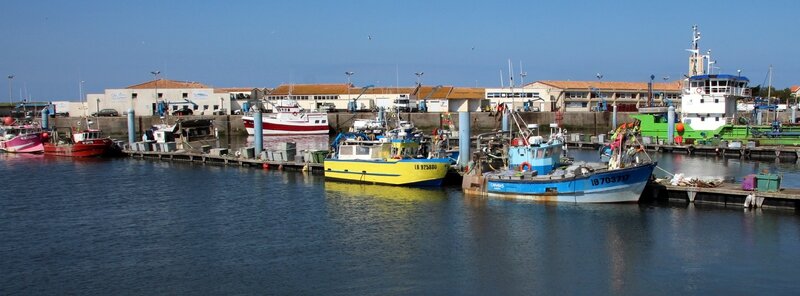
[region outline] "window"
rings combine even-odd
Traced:
[[[136,99],[138,95],[137,93],[132,93],[131,97],[133,98],[131,99]]]
[[[322,122],[323,123],[327,123],[327,120],[323,119]]]
[[[704,99],[700,99],[700,103],[704,103]]]
[[[313,123],[318,124],[320,123],[319,120],[314,120],[316,121]]]
[[[715,121],[719,121],[720,118],[719,117],[715,117]]]
[[[186,92],[182,93],[182,98],[188,98],[188,93],[184,93]]]
[[[213,110],[218,110],[219,108],[219,106],[217,105],[213,105]]]
[[[172,108],[173,111],[176,111],[178,106],[177,105],[173,105]]]
[[[208,110],[209,106],[207,105],[203,105],[203,110]]]
[[[701,121],[705,121],[705,117],[700,117]]]
[[[199,105],[194,105],[193,108],[193,110],[199,110]]]
[[[158,93],[157,96],[157,98],[160,98],[158,99],[163,98],[163,93]]]
[[[714,103],[719,103],[719,99],[717,97],[714,101]]]

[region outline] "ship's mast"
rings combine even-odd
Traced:
[[[704,57],[700,54],[698,41],[702,38],[697,25],[693,25],[692,28],[693,32],[692,37],[692,44],[691,49],[686,50],[692,53],[691,54],[689,60],[689,76],[700,75],[704,73],[702,58]]]

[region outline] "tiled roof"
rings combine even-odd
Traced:
[[[238,87],[240,88],[216,88],[214,89],[214,93],[224,93],[239,92],[237,93],[246,92],[250,92],[255,88]]]
[[[407,87],[380,87],[376,88],[371,88],[366,91],[365,94],[409,94],[413,92],[415,88]],[[361,92],[361,88],[351,88],[350,92],[357,94]]]
[[[153,89],[157,88],[164,89],[195,89],[212,88],[208,86],[198,82],[179,81],[164,79],[158,79],[126,87],[128,89]]]
[[[800,86],[796,85],[790,87],[790,91],[793,93],[795,93],[799,91],[800,91]]]
[[[314,95],[337,94],[348,94],[348,84],[292,84],[290,85],[280,85],[271,92],[270,95],[288,95],[290,91],[292,95]]]
[[[558,81],[544,80],[535,82],[533,83],[540,83],[562,89],[574,89],[587,90],[592,88],[596,88],[602,90],[639,91],[647,91],[647,82],[624,82],[602,81]],[[672,81],[674,82],[659,83],[657,82],[653,83],[653,89],[661,91],[665,90],[672,91],[680,91],[681,87],[680,81]]]
[[[458,87],[454,87],[450,93],[447,98],[450,99],[485,99],[485,88],[476,88]]]
[[[418,99],[422,99],[426,97],[429,99],[444,99],[448,97],[448,95],[453,88],[452,86],[442,86],[434,91],[436,87],[430,86],[418,86],[415,94]]]

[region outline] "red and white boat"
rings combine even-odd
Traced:
[[[44,143],[44,154],[49,155],[72,157],[91,157],[116,156],[121,151],[114,141],[107,137],[103,137],[101,131],[96,129],[87,129],[82,131],[70,131],[68,137],[60,137],[58,131],[55,131],[50,142]]]
[[[43,153],[43,143],[42,130],[40,126],[31,124],[16,124],[12,118],[8,117],[3,120],[4,125],[0,126],[0,151],[11,153]]]
[[[262,129],[263,135],[298,135],[325,134],[329,133],[328,117],[326,112],[310,112],[300,107],[296,101],[290,100],[283,100],[273,107],[274,113],[263,114],[262,119]],[[254,135],[255,126],[253,116],[249,115],[242,116],[245,127],[249,135]]]

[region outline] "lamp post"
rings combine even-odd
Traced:
[[[421,76],[425,73],[423,72],[416,72],[414,73],[417,77],[417,82],[416,80],[417,85],[421,85]]]
[[[156,88],[155,101],[157,105],[158,103],[158,74],[161,74],[161,71],[151,71],[150,74],[153,74],[153,82],[154,80],[156,84]],[[155,109],[153,110],[153,114],[154,116],[156,111]],[[156,106],[156,108],[157,110],[158,106]]]
[[[350,89],[352,86],[351,80],[351,76],[355,74],[355,73],[351,71],[347,71],[344,73],[347,77],[348,84],[347,85],[348,96],[348,100],[350,100]]]
[[[79,99],[81,103],[85,102],[83,96],[82,88],[85,81],[81,80],[80,82],[79,80]],[[87,104],[84,109],[85,113],[84,116],[88,116],[88,101]]]
[[[13,100],[12,81],[15,76],[13,75],[9,75],[7,76],[9,83],[9,103],[13,105]]]

